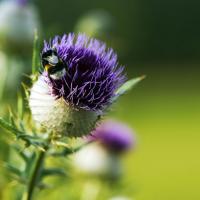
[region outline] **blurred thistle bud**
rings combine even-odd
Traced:
[[[93,141],[93,143],[85,147],[75,154],[74,159],[75,166],[82,172],[91,175],[99,175],[108,178],[117,180],[121,175],[122,171],[119,157],[119,153],[125,152],[133,146],[135,142],[132,131],[125,125],[121,123],[114,121],[109,120],[102,123],[92,134],[93,135],[88,137],[89,141]]]
[[[100,125],[100,126],[96,128],[96,130],[91,133],[90,140],[100,142],[100,144],[104,146],[107,150],[112,152],[115,153],[122,153],[135,146],[135,139],[132,130],[124,124],[116,121],[109,120],[104,122]]]
[[[69,34],[61,37],[57,36],[52,40],[49,43],[45,42],[41,57],[44,71],[38,79],[32,86],[29,103],[34,119],[45,128],[58,134],[73,137],[80,137],[89,134],[95,126],[100,117],[105,111],[121,93],[119,90],[126,79],[122,72],[124,67],[118,66],[117,56],[112,49],[107,49],[105,44],[93,38],[89,38],[83,34],[79,34],[76,38],[74,34]]]
[[[36,8],[28,3],[28,0],[7,0],[9,1],[4,1],[0,2],[0,47],[2,50],[6,50],[7,52],[16,54],[25,53],[27,52],[27,48],[31,50],[34,36],[34,30],[36,29],[40,29],[38,14]]]
[[[15,1],[19,4],[17,5],[26,6],[28,2],[29,1],[31,0],[29,0],[17,0]]]
[[[97,176],[102,177],[108,179],[116,180],[117,179],[121,176],[121,166],[119,158],[114,154],[110,154],[101,146],[96,143],[92,143],[82,149],[74,155],[74,165],[77,170],[83,174],[90,176]]]
[[[111,32],[114,22],[112,21],[114,21],[111,15],[107,12],[103,10],[92,10],[85,14],[86,15],[81,16],[77,23],[75,27],[75,31],[78,32],[84,32],[88,35],[92,37],[101,37],[109,35],[110,31]]]

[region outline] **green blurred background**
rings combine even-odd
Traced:
[[[41,38],[47,38],[63,33],[85,31],[106,42],[118,52],[120,63],[124,64],[129,78],[145,74],[147,78],[128,94],[120,99],[110,115],[125,122],[134,129],[137,135],[138,144],[136,150],[128,154],[123,159],[125,171],[123,179],[124,185],[121,189],[121,193],[130,197],[135,200],[200,200],[200,160],[199,156],[200,150],[200,71],[199,67],[200,63],[200,15],[199,11],[200,1],[194,0],[187,1],[175,0],[123,0],[103,0],[99,1],[79,0],[68,1],[64,0],[51,1],[47,0],[37,0],[33,2],[39,11],[43,31]],[[57,192],[47,191],[41,194],[41,199],[66,199],[63,194],[71,190],[68,182],[57,188]],[[96,17],[101,25],[96,33],[91,30],[93,24],[90,20]],[[73,187],[79,184],[74,182]]]

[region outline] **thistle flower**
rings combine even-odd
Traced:
[[[105,44],[93,38],[89,38],[83,34],[79,34],[76,38],[74,34],[69,34],[61,37],[57,36],[54,39],[44,43],[44,47],[42,53],[42,63],[45,70],[34,84],[31,90],[30,100],[29,102],[33,117],[38,123],[47,129],[55,132],[61,135],[65,135],[71,137],[77,137],[89,134],[94,127],[99,118],[120,94],[120,92],[117,92],[124,82],[126,78],[122,73],[124,67],[118,66],[117,56],[112,49],[107,49]]]
[[[91,133],[90,140],[100,142],[106,149],[115,153],[121,153],[126,151],[132,147],[134,146],[135,142],[134,136],[131,129],[122,123],[116,121],[110,120],[103,122],[96,130]]]

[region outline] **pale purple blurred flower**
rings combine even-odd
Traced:
[[[17,0],[15,1],[19,4],[18,5],[22,6],[26,6],[28,4],[29,0]]]
[[[125,151],[135,146],[135,138],[132,130],[124,124],[120,122],[110,120],[103,122],[98,128],[97,126],[96,130],[91,133],[90,140],[97,141],[98,141],[102,144],[108,149],[112,151],[120,153]]]

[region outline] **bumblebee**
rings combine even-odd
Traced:
[[[52,79],[59,79],[64,75],[65,71],[65,65],[61,58],[60,59],[56,50],[57,49],[51,49],[41,54],[42,65],[45,71],[47,71],[47,72]]]

